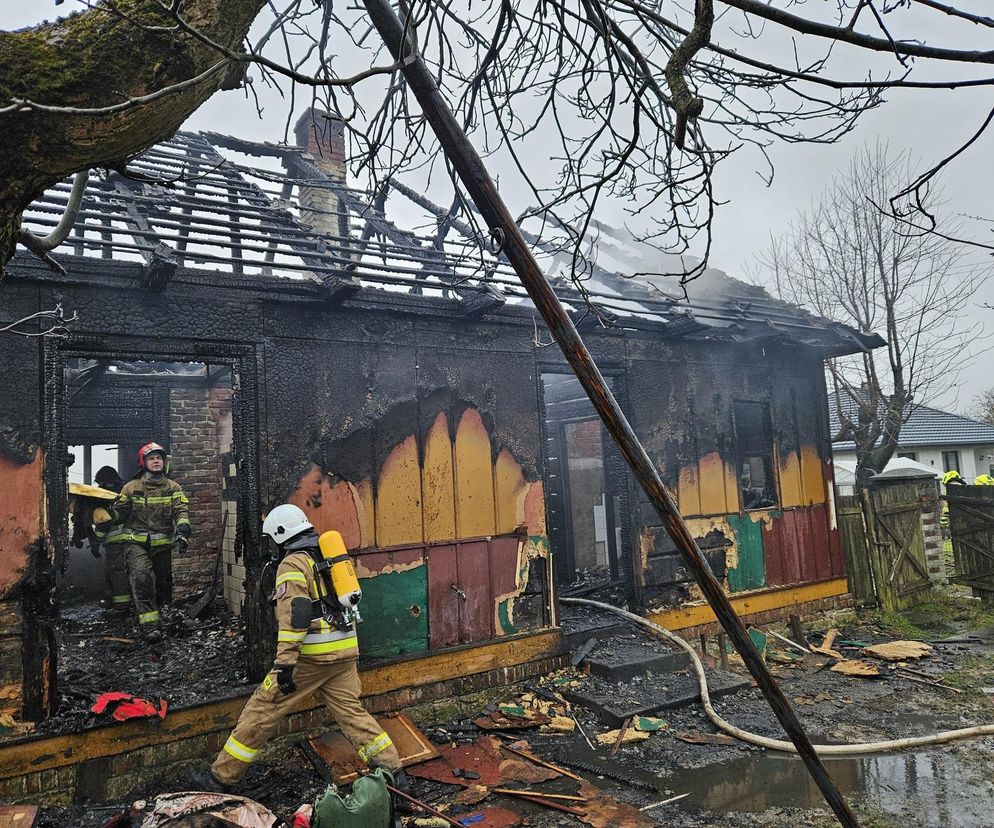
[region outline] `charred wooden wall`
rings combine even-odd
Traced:
[[[65,464],[39,449],[43,432],[52,447],[65,440],[60,370],[69,355],[228,363],[235,374],[233,413],[239,501],[235,545],[246,571],[246,617],[254,639],[252,673],[268,668],[266,614],[254,585],[265,553],[259,542],[259,517],[286,499],[302,505],[321,529],[338,528],[358,555],[367,618],[360,631],[366,655],[391,656],[536,630],[554,623],[544,503],[540,372],[563,369],[553,349],[537,348],[531,315],[512,308],[483,320],[455,319],[451,303],[418,297],[360,295],[343,310],[239,277],[179,273],[164,293],[138,288],[140,267],[127,262],[75,260],[74,281],[46,284],[41,266],[27,263],[3,287],[3,308],[11,318],[60,302],[80,317],[70,342],[56,343],[10,337],[0,340],[9,392],[0,396],[1,462],[18,495],[0,504],[0,564],[0,632],[0,692],[36,715],[52,697],[47,640],[51,612],[50,573],[57,560],[61,533],[44,531],[64,521]],[[821,360],[813,353],[713,342],[668,342],[650,333],[597,332],[588,338],[632,420],[712,560],[732,591],[828,578],[843,573],[832,513],[830,459]],[[695,597],[659,522],[629,483],[630,516],[621,530],[628,553],[622,563],[643,603],[669,603]],[[744,511],[739,493],[732,407],[737,399],[769,403],[780,501],[774,509]],[[43,480],[49,491],[47,514],[43,505]]]
[[[731,592],[841,577],[845,573],[834,516],[832,467],[821,356],[803,349],[756,344],[670,342],[630,340],[628,381],[632,422],[672,490],[718,577],[724,577]],[[765,508],[747,509],[742,496],[734,406],[742,402],[766,404],[769,411],[777,502]],[[675,549],[651,506],[640,496],[639,529],[646,601],[673,603],[695,595]]]

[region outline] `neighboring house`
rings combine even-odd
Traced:
[[[287,499],[300,505],[321,529],[338,528],[355,555],[364,593],[360,648],[381,693],[497,671],[489,681],[508,681],[563,655],[556,595],[595,571],[631,606],[673,626],[712,622],[658,515],[641,493],[507,262],[480,252],[472,228],[392,181],[388,192],[426,210],[440,229],[423,236],[398,228],[385,214],[386,195],[353,191],[344,179],[342,124],[320,118],[318,136],[308,115],[298,125],[296,147],[251,143],[217,135],[180,134],[132,161],[132,168],[176,184],[168,187],[113,175],[91,179],[76,228],[56,256],[70,273],[64,277],[23,252],[12,261],[0,294],[5,320],[61,306],[80,315],[67,339],[0,338],[0,358],[8,368],[0,408],[0,471],[12,496],[0,504],[0,607],[4,706],[38,719],[50,712],[55,686],[52,580],[65,559],[66,448],[123,445],[122,461],[146,438],[171,445],[198,517],[194,538],[214,538],[194,556],[208,581],[217,548],[224,550],[224,593],[233,611],[244,607],[250,664],[264,665],[273,637],[250,602],[267,554],[259,536],[261,514]],[[688,286],[689,299],[665,294],[651,281],[608,272],[600,261],[583,284],[591,303],[614,324],[600,325],[568,278],[550,277],[708,557],[730,592],[764,590],[739,605],[755,614],[847,593],[836,519],[823,359],[877,347],[882,341],[776,300],[763,290],[710,270]],[[36,233],[57,223],[69,187],[61,184],[25,212]]]
[[[901,429],[899,445],[893,457],[908,459],[935,471],[939,476],[955,468],[970,484],[979,474],[994,474],[994,426],[959,415],[926,406],[917,406],[911,412]],[[833,443],[832,450],[836,463],[852,463],[855,467],[856,457],[855,444],[851,441],[838,441]],[[834,436],[840,429],[837,411],[830,405],[831,427]]]

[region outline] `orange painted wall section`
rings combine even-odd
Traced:
[[[425,436],[420,456],[418,442],[412,433],[391,449],[376,476],[375,497],[371,480],[345,481],[324,473],[315,464],[304,474],[288,501],[301,507],[320,531],[340,530],[349,550],[428,543],[509,533],[523,523],[532,537],[546,535],[544,492],[541,481],[527,481],[519,463],[507,448],[500,449],[494,461],[490,437],[477,410],[469,408],[461,417],[453,444],[445,412],[438,415]]]
[[[3,485],[3,496],[0,500],[0,597],[5,596],[21,579],[28,564],[28,549],[43,533],[42,511],[43,497],[42,477],[43,471],[43,456],[39,450],[31,463],[24,465],[15,464],[0,455],[0,479]]]
[[[424,540],[430,542],[450,539],[456,537],[455,525],[455,505],[452,444],[449,438],[447,416],[440,412],[425,438],[423,468],[422,472],[424,507]]]
[[[470,537],[487,535],[495,533],[495,500],[489,436],[478,412],[473,409],[466,409],[457,428],[455,443],[455,469],[456,525],[457,537]]]

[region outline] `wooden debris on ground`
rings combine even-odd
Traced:
[[[880,644],[873,645],[863,648],[862,653],[887,661],[902,661],[910,659],[919,659],[931,654],[933,650],[932,646],[922,641],[913,641],[899,640]]]
[[[831,671],[851,676],[860,677],[879,677],[881,674],[878,666],[871,662],[863,660],[842,660],[830,667]]]
[[[410,776],[469,787],[476,785],[495,786],[502,781],[499,769],[502,758],[499,751],[499,745],[493,737],[485,735],[478,738],[470,745],[443,745],[438,748],[438,758],[407,768]],[[463,775],[455,775],[456,771],[471,771],[480,777],[471,779]]]
[[[820,646],[811,646],[811,651],[818,654],[842,660],[844,657],[841,653],[833,648],[835,641],[839,634],[838,628],[832,628],[826,634]]]
[[[527,784],[534,784],[550,780],[559,776],[558,772],[546,767],[540,766],[520,758],[502,759],[498,770],[503,781],[512,781]]]
[[[650,733],[646,731],[642,731],[635,728],[625,726],[623,734],[621,728],[616,729],[599,734],[595,737],[595,741],[599,744],[604,746],[611,747],[620,739],[620,744],[627,744],[644,741],[650,738]]]
[[[468,828],[511,828],[521,823],[521,816],[510,810],[497,806],[492,806],[471,813],[460,814],[456,820],[459,824]]]
[[[732,736],[722,733],[707,733],[696,730],[674,732],[674,737],[688,744],[701,745],[725,745],[734,744],[736,740]]]
[[[336,785],[350,784],[361,773],[366,771],[365,763],[361,760],[351,743],[340,732],[336,731],[319,735],[308,740],[311,747],[320,757],[328,768]],[[376,717],[377,722],[390,737],[399,754],[404,767],[437,758],[440,752],[404,713]]]
[[[453,798],[453,803],[466,806],[476,805],[490,795],[491,791],[486,785],[475,784],[455,794]]]
[[[578,818],[593,828],[616,828],[621,825],[627,828],[648,828],[657,824],[649,815],[643,814],[636,808],[621,802],[585,780],[580,787],[580,794],[589,800],[581,806],[583,815]]]

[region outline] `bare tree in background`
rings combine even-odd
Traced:
[[[988,388],[975,396],[971,404],[970,412],[970,416],[979,421],[992,425],[994,425],[994,388]]]
[[[906,155],[888,156],[887,146],[864,147],[807,211],[801,213],[785,234],[775,239],[759,261],[780,298],[866,332],[884,335],[888,346],[867,353],[827,361],[832,390],[830,405],[835,406],[842,427],[832,440],[853,440],[856,446],[858,482],[882,470],[897,449],[902,425],[916,405],[925,404],[955,385],[959,371],[975,354],[981,339],[977,330],[962,328],[962,313],[977,288],[990,275],[990,265],[977,262],[962,245],[933,234],[911,231],[905,222],[879,209],[903,183],[916,177],[914,166]],[[942,194],[933,188],[923,205],[933,216],[942,213]]]
[[[574,279],[581,283],[588,271],[582,252],[594,231],[591,220],[609,200],[629,212],[631,233],[665,251],[683,254],[693,245],[698,258],[686,260],[687,277],[706,267],[714,208],[722,200],[714,185],[714,166],[742,146],[752,146],[765,177],[773,175],[766,148],[781,142],[835,142],[891,89],[993,86],[994,51],[967,48],[994,27],[980,0],[938,4],[927,0],[845,0],[801,5],[781,0],[694,0],[683,5],[627,0],[437,2],[406,0],[398,4],[416,50],[433,69],[442,95],[486,157],[500,156],[505,178],[515,177],[531,196],[520,217],[574,256]],[[173,132],[215,92],[245,84],[246,76],[279,89],[293,110],[304,96],[345,116],[356,148],[354,169],[374,194],[391,175],[444,165],[425,116],[405,87],[398,64],[385,55],[363,6],[310,0],[79,0],[85,11],[18,32],[0,32],[0,124],[5,138],[0,160],[0,263],[8,261],[18,240],[41,255],[59,240],[33,240],[20,227],[21,213],[44,189],[78,171],[94,168],[125,170],[130,159]],[[456,217],[476,226],[475,214],[455,181],[449,218],[438,219],[442,236]],[[945,44],[934,42],[932,22],[938,20],[962,29]]]

